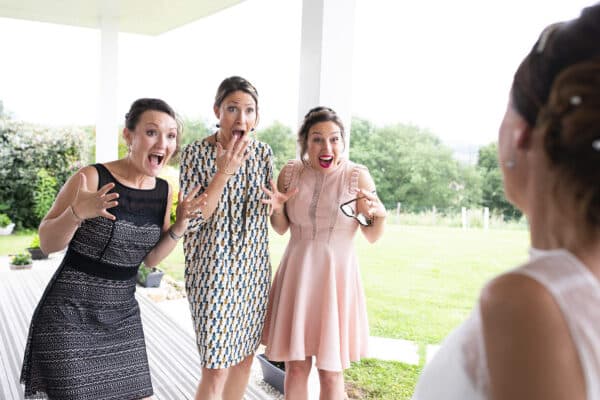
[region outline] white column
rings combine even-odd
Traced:
[[[113,0],[108,0],[103,3],[103,11],[100,22],[101,30],[101,54],[100,81],[96,128],[96,162],[104,162],[116,159],[118,155],[118,129],[117,106],[118,76],[118,15],[116,11],[117,3]]]
[[[318,105],[332,107],[343,121],[347,139],[346,153],[349,149],[351,118],[352,55],[353,49],[355,0],[303,0],[300,68],[299,103],[298,117],[300,124],[308,110]]]

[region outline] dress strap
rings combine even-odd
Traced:
[[[111,182],[115,182],[113,177],[108,170],[104,165],[100,163],[97,163],[92,165],[97,171],[99,179],[98,182],[98,188],[100,188],[106,184]]]
[[[297,186],[298,177],[302,168],[303,168],[303,164],[301,160],[293,159],[288,161],[284,168],[284,177],[283,186],[285,193],[292,187]]]
[[[348,162],[348,168],[351,169],[348,190],[349,195],[355,195],[359,189],[358,184],[361,171],[364,171],[368,173],[368,169],[366,166],[359,164]]]

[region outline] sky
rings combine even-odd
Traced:
[[[352,91],[352,113],[379,126],[395,123],[410,123],[429,130],[450,145],[480,146],[495,141],[499,124],[505,109],[513,73],[544,27],[551,23],[576,17],[583,7],[592,4],[594,0],[507,0],[502,2],[487,0],[356,0],[355,19]],[[247,0],[238,5],[158,36],[119,34],[118,112],[123,117],[132,101],[140,97],[160,97],[170,103],[180,115],[214,124],[212,104],[217,86],[223,78],[232,75],[244,76],[256,86],[260,95],[261,126],[266,126],[277,120],[296,130],[297,124],[302,0]],[[96,118],[100,60],[100,35],[98,30],[0,18],[0,99],[15,119],[50,125],[94,125]]]

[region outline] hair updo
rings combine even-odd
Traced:
[[[519,67],[515,74],[511,90],[512,102],[516,111],[534,128],[534,134],[543,135],[544,148],[552,166],[559,172],[557,186],[558,190],[567,187],[573,190],[590,226],[600,227],[600,3],[583,10],[580,17],[571,21],[554,24],[547,27]]]

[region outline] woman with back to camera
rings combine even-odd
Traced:
[[[344,157],[345,133],[341,120],[333,110],[325,107],[316,107],[307,113],[298,134],[301,160],[291,160],[281,171],[276,185],[272,183],[272,189],[262,188],[269,197],[264,202],[271,206],[271,224],[280,235],[290,229],[290,239],[272,285],[263,340],[266,345],[266,357],[274,361],[285,361],[285,399],[308,399],[307,383],[314,355],[319,375],[321,399],[340,400],[344,398],[343,370],[367,354],[368,326],[365,302],[353,240],[359,228],[369,242],[377,241],[384,231],[386,210],[375,194],[375,185],[366,167],[352,162]]]
[[[600,400],[600,3],[583,10],[579,18],[547,27],[515,73],[507,109],[499,131],[499,156],[507,198],[526,215],[529,223],[531,245],[529,259],[525,264],[492,280],[483,290],[478,304],[468,320],[448,337],[434,358],[426,367],[419,381],[413,398],[417,400],[444,399]]]
[[[241,77],[234,76],[224,80],[218,88],[213,109],[219,124],[216,133],[187,146],[183,152],[180,177],[182,190],[186,192],[201,184],[207,197],[207,204],[201,208],[201,213],[191,221],[184,240],[186,289],[195,328],[202,369],[202,375],[196,394],[196,400],[229,399],[241,399],[247,386],[254,353],[260,344],[271,274],[268,246],[268,209],[261,202],[261,187],[272,178],[272,151],[268,145],[255,140],[253,132],[258,120],[258,93],[252,84]]]
[[[47,287],[32,317],[20,381],[25,384],[25,397],[34,399],[81,400],[117,399],[128,400],[147,398],[153,394],[138,303],[134,297],[137,271],[142,260],[148,266],[156,265],[171,252],[186,228],[189,219],[201,205],[205,196],[195,197],[200,188],[195,188],[184,200],[180,194],[175,223],[170,226],[171,189],[168,183],[157,176],[177,150],[181,132],[174,110],[161,99],[139,99],[134,102],[126,116],[123,134],[129,150],[125,158],[84,167],[66,182],[39,228],[41,247],[45,254],[68,248],[63,260]]]

